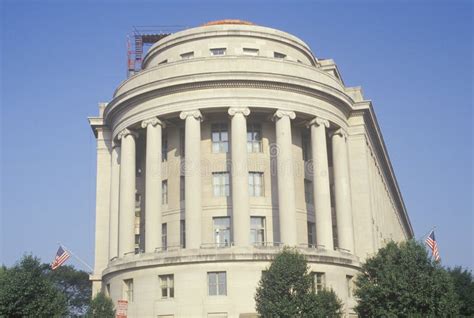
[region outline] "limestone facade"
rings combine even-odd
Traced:
[[[148,52],[143,63],[143,70],[120,84],[109,104],[100,104],[100,115],[89,119],[97,139],[97,176],[95,270],[92,276],[94,293],[102,289],[116,302],[121,299],[128,300],[128,317],[255,317],[254,293],[259,279],[273,257],[284,245],[296,247],[307,256],[314,277],[316,290],[325,287],[334,289],[344,303],[347,316],[353,314],[352,280],[357,274],[361,262],[391,240],[399,241],[412,238],[413,232],[376,119],[371,102],[364,99],[360,88],[346,87],[333,60],[317,59],[303,41],[285,32],[246,23],[218,23],[185,30],[168,36],[156,43]]]

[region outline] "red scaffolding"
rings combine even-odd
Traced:
[[[132,32],[127,36],[127,77],[134,75],[142,69],[143,58],[149,48],[158,41],[171,34],[185,28],[185,26],[149,26],[147,27],[134,27]]]

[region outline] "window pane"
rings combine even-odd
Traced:
[[[222,127],[223,132],[222,130],[221,133],[221,141],[228,141],[228,136],[227,127]]]
[[[219,277],[218,276],[219,288],[219,295],[226,295],[226,274],[225,272],[222,272],[218,273]]]

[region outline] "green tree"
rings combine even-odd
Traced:
[[[333,290],[323,290],[316,293],[309,293],[303,311],[303,317],[324,318],[331,318],[342,317],[342,303],[339,299],[336,294]]]
[[[115,318],[115,313],[114,306],[112,300],[103,293],[99,292],[93,299],[91,303],[88,311],[86,317],[91,318]]]
[[[257,312],[263,317],[278,317],[282,318],[289,317],[339,317],[340,314],[341,304],[334,293],[332,292],[314,294],[312,290],[312,279],[307,262],[304,256],[294,249],[285,248],[282,252],[277,255],[266,272],[262,276],[255,296]],[[323,307],[327,308],[330,307],[335,311],[327,312],[322,310]],[[325,302],[330,300],[330,304]]]
[[[75,269],[73,266],[61,266],[53,271],[50,268],[49,264],[44,264],[45,270],[49,279],[64,296],[65,294],[68,310],[68,315],[72,317],[83,316],[87,311],[91,301],[92,289],[92,285],[87,272]]]
[[[452,269],[447,269],[453,281],[455,291],[460,301],[459,314],[466,317],[474,317],[474,281],[473,277],[472,272],[459,266]]]
[[[46,277],[45,271],[38,258],[29,255],[23,257],[21,261],[11,268],[7,268],[1,271],[0,278],[0,317],[63,317],[67,311],[67,307],[65,298]]]
[[[458,312],[458,301],[454,289],[453,283],[448,273],[438,264],[430,259],[426,250],[421,243],[412,240],[398,244],[390,242],[373,257],[368,259],[362,266],[361,273],[357,276],[355,294],[358,299],[358,304],[355,310],[361,317],[455,317]]]

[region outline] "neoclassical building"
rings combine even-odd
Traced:
[[[151,47],[143,60],[142,70],[122,83],[116,90],[111,101],[100,105],[100,115],[89,119],[97,140],[97,169],[95,270],[92,276],[94,291],[105,291],[115,301],[128,300],[128,317],[256,317],[254,295],[258,281],[274,256],[285,246],[295,247],[306,255],[314,277],[314,289],[332,288],[344,303],[346,316],[352,316],[355,300],[352,294],[353,282],[362,261],[390,240],[399,241],[412,238],[413,232],[374,112],[371,102],[364,99],[360,87],[346,87],[334,62],[329,59],[318,59],[303,41],[285,32],[237,20],[223,20],[178,32],[165,37]]]

